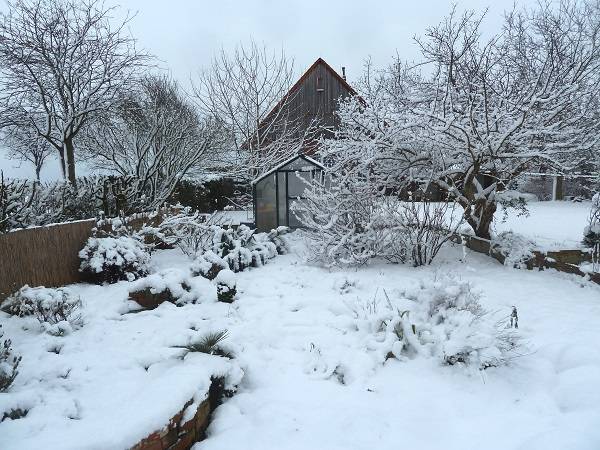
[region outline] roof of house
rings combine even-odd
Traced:
[[[307,156],[303,154],[298,154],[291,157],[281,163],[275,167],[264,173],[255,179],[251,181],[252,186],[253,185],[275,172],[279,170],[286,165],[296,160],[297,159],[301,158],[314,165],[319,167],[319,168],[324,170],[325,166],[316,160]]]
[[[356,91],[349,85],[345,79],[341,76],[323,59],[320,56],[305,72],[275,106],[271,110],[259,125],[259,129],[261,128],[263,123],[269,120],[285,102],[290,97],[299,89],[311,72],[315,70],[320,65],[324,66],[344,88],[348,90],[351,95],[358,95]]]

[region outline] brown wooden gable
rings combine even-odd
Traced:
[[[322,58],[318,58],[298,80],[261,123],[267,123],[276,112],[287,102],[290,109],[290,118],[300,120],[305,130],[314,119],[318,119],[320,124],[325,127],[336,127],[335,109],[336,111],[340,99],[353,95],[357,95],[356,91],[327,63]]]

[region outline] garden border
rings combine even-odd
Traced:
[[[600,284],[600,273],[596,272],[588,273],[582,271],[579,267],[580,263],[591,261],[591,252],[579,249],[567,249],[565,250],[556,250],[543,252],[539,250],[533,250],[533,258],[526,261],[525,265],[528,270],[535,270],[554,269],[560,272],[573,274],[585,277],[596,284]],[[464,245],[471,250],[479,253],[486,254],[495,259],[502,264],[505,262],[506,256],[496,249],[492,241],[471,235],[457,233],[451,240],[456,243]]]

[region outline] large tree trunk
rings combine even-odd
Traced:
[[[68,177],[68,181],[76,188],[76,179],[75,166],[74,151],[74,147],[72,138],[64,139],[64,145],[66,152],[67,173]]]
[[[68,179],[67,178],[66,168],[65,155],[64,147],[58,150],[59,156],[59,161],[62,175],[64,180]]]
[[[485,199],[481,199],[475,202],[474,214],[467,218],[467,221],[474,231],[476,236],[481,238],[490,240],[491,238],[490,228],[492,223],[497,206],[496,202]]]

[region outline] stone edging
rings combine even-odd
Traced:
[[[584,262],[591,261],[591,253],[577,249],[570,249],[568,250],[561,250],[544,252],[540,251],[533,251],[533,257],[525,263],[528,270],[543,270],[547,268],[554,269],[561,272],[575,274],[584,277],[588,277],[590,281],[600,284],[600,273],[587,273],[580,270],[579,265]],[[457,234],[453,237],[452,241],[459,244],[464,244],[470,249],[476,252],[489,255],[504,265],[506,256],[495,248],[490,240],[485,239],[470,235],[461,234]]]

